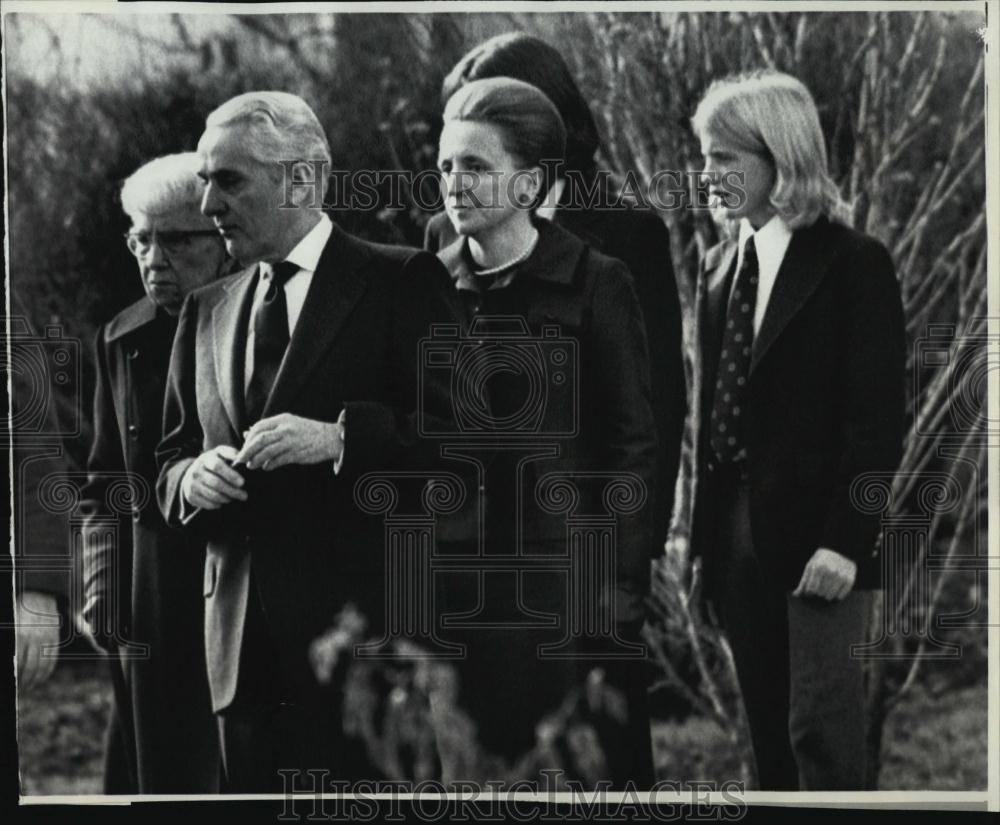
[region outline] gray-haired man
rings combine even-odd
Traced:
[[[159,501],[168,522],[209,542],[205,572],[206,640],[213,708],[219,714],[227,791],[281,791],[281,769],[298,770],[301,784],[313,788],[307,769],[326,769],[337,779],[370,776],[342,736],[337,698],[324,693],[311,671],[308,649],[347,601],[354,602],[376,622],[382,615],[382,527],[359,512],[351,494],[357,474],[395,462],[416,440],[409,414],[416,404],[416,341],[427,333],[432,297],[425,280],[448,277],[434,256],[412,249],[377,246],[348,236],[315,208],[310,188],[294,187],[288,209],[284,161],[295,161],[291,174],[311,181],[316,162],[331,161],[326,137],[314,113],[302,99],[279,91],[238,95],[210,115],[198,147],[206,189],[201,210],[215,221],[231,254],[250,267],[191,296],[183,309],[172,359],[165,408],[165,437],[159,449]]]

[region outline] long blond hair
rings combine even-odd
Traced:
[[[810,226],[821,214],[849,226],[852,212],[828,172],[826,148],[815,103],[807,88],[797,79],[787,74],[774,71],[755,71],[726,77],[712,83],[699,103],[692,120],[692,127],[699,137],[709,133],[748,151],[769,157],[777,175],[768,201],[791,229]]]

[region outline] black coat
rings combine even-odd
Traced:
[[[124,685],[116,683],[116,711],[136,783],[133,793],[214,792],[218,787],[217,731],[210,707],[202,630],[203,607],[200,589],[204,552],[200,544],[192,542],[166,525],[155,503],[155,448],[160,438],[163,396],[175,322],[144,297],[99,329],[96,340],[96,388],[94,402],[94,440],[88,462],[88,478],[83,498],[85,553],[107,554],[97,567],[106,572],[85,582],[85,610],[88,614],[101,594],[121,611],[116,644],[145,645],[149,651],[123,657]],[[125,479],[137,492],[137,497],[127,496],[118,484]]]
[[[364,471],[388,469],[414,439],[414,421],[402,413],[415,409],[416,340],[427,332],[425,303],[434,293],[423,286],[425,277],[445,276],[436,257],[417,250],[371,244],[352,237],[335,226],[314,274],[280,371],[264,409],[264,417],[286,412],[314,420],[334,422],[343,408],[347,410],[344,464],[337,475],[331,462],[246,473],[248,502],[233,502],[212,512],[189,508],[182,496],[179,483],[196,456],[218,445],[241,446],[248,423],[244,407],[243,365],[249,314],[259,271],[256,265],[190,294],[182,309],[172,355],[164,412],[164,438],[157,451],[160,472],[157,495],[168,522],[208,542],[203,589],[206,602],[206,641],[214,710],[224,710],[235,697],[252,561],[260,601],[278,660],[271,664],[296,702],[323,702],[325,697],[309,665],[309,644],[332,624],[346,602],[354,602],[375,625],[383,611],[385,541],[381,521],[363,514],[354,499],[354,483]]]
[[[640,504],[616,520],[613,561],[617,576],[612,615],[622,639],[635,640],[649,586],[649,559],[657,465],[656,430],[651,407],[645,329],[632,278],[623,263],[597,252],[575,235],[548,221],[538,221],[539,243],[508,286],[479,293],[477,311],[453,283],[471,268],[464,238],[438,252],[453,278],[439,285],[472,356],[477,341],[512,331],[511,318],[525,324],[524,345],[516,334],[497,350],[512,355],[519,348],[547,366],[535,397],[522,382],[527,371],[469,372],[483,378],[454,404],[470,404],[480,414],[453,444],[454,454],[475,454],[482,466],[480,497],[470,485],[470,508],[440,522],[438,551],[511,555],[518,541],[524,554],[573,554],[567,546],[567,519],[605,518],[614,495],[604,495],[608,481],[621,478],[638,484]],[[539,645],[556,643],[567,630],[572,576],[533,570],[526,561],[518,572],[442,574],[439,604],[447,614],[483,608],[477,619],[492,623],[492,627],[466,628],[446,636],[469,646],[459,667],[463,690],[460,704],[475,722],[483,745],[510,759],[522,754],[534,744],[536,723],[560,703],[595,660],[539,657]],[[631,668],[631,684],[618,684],[630,705],[630,726],[608,754],[614,777],[650,777],[649,732],[641,668]],[[508,445],[517,438],[474,429],[477,421],[516,420],[528,397],[540,401],[545,411],[514,449]],[[562,619],[553,630],[523,627],[527,613],[513,609],[515,591],[523,609]],[[550,506],[558,499],[568,504],[573,497],[545,484],[556,478],[573,480],[580,496],[567,512]],[[584,600],[607,600],[611,592],[581,594]],[[584,644],[573,655],[588,657],[594,652]],[[485,445],[479,452],[466,447],[479,441]],[[498,361],[509,365],[519,360],[501,356]],[[556,355],[555,349],[572,351],[568,358]],[[572,362],[571,376],[562,367]]]
[[[671,517],[687,404],[682,349],[682,326],[678,290],[672,263],[669,231],[661,219],[648,209],[588,209],[558,208],[552,222],[577,236],[597,252],[624,262],[632,276],[645,327],[650,369],[651,402],[657,431],[657,489],[654,497],[652,538],[649,550],[654,557],[662,553]],[[425,231],[425,248],[436,251],[454,242],[456,234],[445,212],[430,218]]]
[[[541,342],[543,359],[546,340],[570,339],[575,345],[575,379],[543,387],[546,407],[539,433],[528,440],[559,445],[558,454],[524,464],[519,505],[523,544],[564,544],[566,536],[565,515],[551,512],[542,505],[543,488],[538,485],[547,475],[594,472],[633,475],[645,487],[643,507],[619,519],[617,552],[618,592],[616,601],[617,621],[635,621],[644,615],[643,600],[648,591],[648,549],[652,528],[657,475],[656,432],[650,401],[650,378],[643,320],[631,277],[624,265],[593,250],[576,236],[547,221],[538,221],[539,241],[532,255],[520,266],[510,287],[486,292],[479,314],[482,321],[501,315],[525,320],[530,339]],[[498,535],[503,543],[513,538],[509,528],[515,504],[506,488],[490,490],[487,483],[485,514],[486,539]],[[486,391],[492,417],[512,414],[502,406],[517,402],[521,393],[502,371]],[[464,240],[458,240],[438,253],[454,280],[470,269]],[[469,336],[469,318],[454,283],[448,283],[442,298],[452,304],[453,316]],[[587,493],[601,494],[583,484],[580,511],[601,506],[586,500]],[[557,328],[558,338],[546,339],[546,328]],[[490,506],[489,501],[503,501],[503,507]],[[500,450],[491,459],[503,458]]]
[[[901,458],[905,415],[905,328],[899,288],[888,252],[878,241],[822,217],[811,226],[794,232],[778,273],[760,329],[754,340],[744,424],[749,478],[753,544],[769,574],[786,589],[795,589],[808,560],[819,547],[830,548],[860,563],[856,587],[871,587],[877,583],[876,541],[880,527],[878,514],[864,513],[852,503],[851,484],[864,472],[894,473]],[[705,555],[713,553],[713,492],[707,429],[729,290],[735,270],[736,244],[730,240],[708,250],[699,276],[698,317],[702,364],[697,481],[692,538],[693,552]]]

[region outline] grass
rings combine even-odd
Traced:
[[[906,696],[886,720],[879,790],[978,791],[987,789],[988,708],[986,683],[933,695],[919,686]],[[723,782],[739,777],[738,761],[734,759],[725,734],[715,723],[703,718],[691,718],[681,723],[661,723],[653,727],[657,777]]]
[[[20,698],[18,708],[18,744],[22,793],[26,795],[71,794],[93,794],[102,792],[102,780],[104,736],[111,705],[111,684],[101,662],[61,662],[50,680],[31,694]]]
[[[20,701],[18,727],[22,792],[27,795],[100,793],[104,731],[110,707],[111,687],[98,662],[62,663],[48,683]],[[887,721],[880,787],[885,790],[983,790],[987,784],[987,689],[985,683],[943,693],[931,693],[919,687],[906,696]],[[723,731],[711,721],[693,716],[681,723],[657,722],[653,730],[657,777],[681,780],[723,781],[739,777],[739,769]]]
[[[678,781],[700,781],[713,782],[719,787],[725,782],[739,779],[741,774],[740,761],[730,745],[724,732],[715,722],[703,717],[691,717],[680,723],[655,722],[653,728],[654,766],[657,778]]]
[[[894,709],[887,721],[881,781],[886,789],[959,791],[968,790],[985,790],[988,784],[987,769],[988,728],[986,684],[934,695],[920,688]]]

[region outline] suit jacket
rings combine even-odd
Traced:
[[[905,328],[899,288],[889,254],[879,241],[821,217],[811,227],[795,230],[779,270],[760,329],[755,336],[744,419],[753,545],[766,569],[784,588],[795,589],[808,560],[819,546],[833,549],[859,563],[858,588],[877,584],[876,541],[880,527],[879,516],[861,513],[851,502],[851,484],[862,472],[895,472],[901,459],[905,412]],[[698,474],[694,506],[692,545],[695,553],[713,553],[712,455],[705,423],[709,419],[728,298],[737,256],[736,242],[726,241],[707,252],[699,275],[698,316],[702,379],[699,406]]]
[[[577,236],[548,221],[539,220],[539,242],[508,287],[484,293],[487,302],[481,312],[523,318],[534,341],[543,341],[539,351],[544,359],[545,327],[558,327],[560,338],[576,342],[575,387],[571,381],[546,385],[544,432],[572,433],[571,437],[550,439],[559,445],[558,454],[526,463],[515,504],[507,488],[491,484],[498,474],[487,474],[484,493],[485,537],[489,544],[511,547],[514,512],[520,513],[524,545],[566,545],[566,516],[543,509],[537,483],[549,474],[586,473],[631,474],[639,478],[646,491],[643,507],[618,518],[616,617],[619,622],[641,620],[649,581],[649,550],[657,476],[657,436],[650,401],[649,372],[645,330],[631,275],[623,264],[596,251]],[[495,408],[523,395],[523,387],[507,386],[503,372],[487,391],[487,402],[499,418],[511,411]],[[462,238],[438,253],[454,280],[470,269]],[[469,333],[468,313],[453,282],[441,283],[453,317]],[[602,505],[593,499],[599,485],[586,483],[578,512],[603,513]],[[479,520],[460,513],[454,521],[475,527]],[[446,518],[439,532],[447,539],[456,535]]]
[[[203,590],[206,601],[206,641],[213,706],[217,712],[230,704],[237,688],[251,563],[268,629],[279,659],[275,664],[295,698],[319,700],[319,688],[308,664],[308,645],[331,624],[343,604],[353,600],[374,623],[382,616],[383,570],[383,528],[379,520],[363,516],[353,501],[353,484],[358,475],[370,469],[386,469],[416,441],[413,419],[401,413],[415,409],[417,338],[426,333],[433,291],[426,281],[446,277],[435,256],[410,249],[364,243],[335,227],[322,254],[281,367],[264,410],[264,417],[286,412],[314,420],[335,421],[342,409],[347,409],[345,459],[338,475],[329,463],[246,473],[248,500],[211,511],[192,510],[182,498],[179,482],[198,454],[221,444],[240,447],[246,427],[243,364],[251,303],[259,269],[256,265],[191,294],[183,306],[172,355],[164,409],[164,438],[158,449],[158,499],[168,522],[208,541]]]
[[[90,621],[99,602],[121,610],[114,646],[127,642],[148,646],[148,657],[123,659],[125,683],[116,698],[116,713],[129,751],[127,760],[134,772],[135,793],[210,792],[218,789],[218,747],[210,706],[202,635],[203,609],[200,588],[204,548],[166,525],[157,507],[154,494],[156,480],[155,449],[160,439],[163,396],[176,321],[144,297],[99,329],[96,338],[96,386],[93,409],[94,439],[88,462],[88,477],[82,498],[85,563],[84,614]],[[142,488],[125,515],[108,507],[114,488],[129,473]],[[119,527],[115,542],[108,522]]]
[[[644,323],[650,368],[651,401],[657,433],[657,487],[654,498],[650,552],[654,557],[662,553],[671,517],[687,404],[682,348],[682,327],[677,285],[672,264],[669,231],[661,219],[647,209],[583,209],[561,208],[555,212],[553,223],[577,236],[595,251],[624,262],[632,277]],[[425,229],[425,248],[436,251],[454,242],[456,233],[444,212],[432,216]]]

